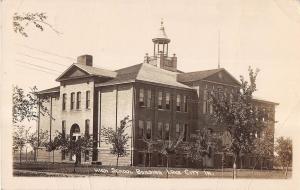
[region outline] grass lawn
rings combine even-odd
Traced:
[[[39,176],[44,177],[48,176],[55,177],[63,177],[86,176],[110,176],[133,177],[171,178],[232,178],[232,169],[228,168],[224,169],[223,174],[221,169],[204,169],[206,170],[187,168],[169,168],[167,169],[163,167],[141,167],[119,166],[117,170],[115,166],[82,165],[76,167],[74,173],[74,165],[67,163],[62,163],[34,162],[29,162],[27,163],[21,163],[23,164],[15,163],[13,164],[14,172],[14,176]],[[251,169],[237,169],[237,178],[250,178],[273,179],[285,179],[284,171],[280,170],[256,170],[252,171]],[[292,172],[293,171],[289,171],[287,178],[291,178]]]

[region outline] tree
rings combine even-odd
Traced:
[[[46,13],[40,12],[33,13],[27,12],[28,13],[18,14],[20,13],[15,13],[13,17],[13,29],[15,33],[20,33],[22,36],[27,37],[28,37],[28,35],[25,30],[25,29],[29,24],[33,24],[35,27],[36,28],[41,30],[39,31],[44,31],[44,27],[46,26],[50,28],[57,34],[62,34],[57,30],[52,26],[52,25],[47,22],[47,17]]]
[[[116,167],[118,167],[119,158],[122,157],[124,157],[128,155],[127,148],[128,148],[128,144],[129,137],[125,130],[128,126],[128,123],[132,121],[129,120],[129,116],[127,116],[122,120],[120,122],[120,126],[115,129],[117,130],[115,130],[111,128],[104,128],[101,130],[101,134],[104,138],[104,142],[107,144],[108,144],[112,145],[111,150],[110,148],[111,154],[115,155],[117,159],[116,162]]]
[[[274,146],[273,134],[273,130],[269,127],[264,130],[263,131],[261,136],[256,138],[254,141],[253,153],[255,157],[255,163],[253,167],[253,172],[257,164],[258,163],[260,163],[261,164],[261,168],[262,170],[262,159],[267,158],[273,158]]]
[[[224,94],[218,93],[214,93],[210,95],[210,100],[213,106],[214,111],[213,116],[215,123],[219,125],[226,131],[230,134],[232,141],[227,149],[234,154],[234,166],[242,153],[248,153],[252,151],[253,143],[255,138],[255,134],[260,133],[266,126],[266,118],[262,110],[256,110],[253,105],[252,96],[256,90],[256,80],[259,70],[253,71],[253,69],[249,67],[249,76],[250,82],[246,81],[243,76],[240,76],[240,86],[235,95],[226,97]]]
[[[275,147],[275,151],[278,155],[278,158],[283,168],[285,167],[285,176],[287,176],[288,167],[291,165],[292,161],[292,153],[293,155],[292,146],[292,140],[289,138],[279,137],[276,141]]]
[[[36,131],[32,133],[28,133],[26,139],[27,142],[31,147],[34,151],[34,161],[36,161],[36,157],[37,157],[36,153],[39,146],[45,146],[49,139],[48,131],[46,129],[45,131],[41,129],[40,128],[39,133],[36,129]]]
[[[143,142],[144,140],[146,147],[145,145],[146,151],[145,151],[149,156],[148,163],[145,163],[145,167],[146,166],[150,167],[151,166],[151,162],[152,158],[151,155],[154,151],[155,149],[155,145],[156,145],[160,142],[156,141],[158,140],[148,139],[144,136],[143,137]],[[145,154],[144,156],[146,156]]]
[[[13,125],[17,125],[25,120],[29,121],[36,120],[38,119],[39,115],[39,113],[43,115],[48,115],[51,119],[55,120],[54,119],[50,114],[50,112],[44,104],[45,103],[49,101],[47,97],[39,98],[36,95],[36,94],[38,90],[36,86],[30,88],[30,92],[29,93],[25,93],[23,89],[18,87],[19,86],[14,86],[13,89],[12,99],[13,101],[12,111],[13,115]]]
[[[51,151],[52,153],[52,162],[54,165],[54,151],[57,150],[58,150],[65,145],[65,143],[64,139],[60,138],[60,135],[57,136],[53,139],[55,140],[51,140],[50,138],[49,142],[45,143],[46,151],[50,153]]]
[[[192,161],[197,163],[201,163],[201,166],[203,170],[203,158],[206,156],[210,157],[211,155],[211,151],[213,140],[212,142],[212,137],[208,131],[207,129],[201,129],[195,136],[191,137],[191,142],[190,142],[186,145],[185,149],[189,158],[191,158]]]
[[[13,135],[13,149],[15,150],[19,150],[19,161],[21,165],[22,156],[21,158],[22,151],[26,144],[26,133],[28,132],[25,128],[25,126],[18,126],[20,127],[16,127],[14,132]]]
[[[58,131],[56,131],[56,135],[53,140],[51,140],[47,143],[46,144],[46,150],[50,152],[52,151],[53,153],[53,163],[54,161],[54,151],[56,150],[60,150],[63,152],[69,152],[76,157],[74,164],[74,172],[77,165],[80,164],[81,160],[81,153],[92,149],[94,141],[93,140],[89,135],[79,136],[77,140],[70,138],[68,135],[67,137],[62,133]]]
[[[169,160],[170,156],[175,154],[178,153],[182,153],[184,150],[184,146],[182,146],[181,147],[184,136],[184,132],[183,132],[176,138],[163,141],[159,141],[156,145],[155,150],[157,151],[166,157],[166,166],[168,170],[169,164]],[[167,176],[168,178],[168,174],[167,172]]]

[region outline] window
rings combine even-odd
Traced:
[[[207,101],[204,101],[203,104],[203,114],[206,114],[207,110]]]
[[[62,122],[62,137],[65,138],[66,138],[66,122],[64,119]],[[62,150],[62,160],[65,160],[66,156],[66,151],[64,150]]]
[[[182,160],[183,156],[182,158],[182,155],[176,154],[175,159],[176,157],[175,162],[176,162],[175,165],[178,166],[182,166],[183,161]]]
[[[170,130],[170,126],[169,123],[166,123],[165,126],[164,136],[164,140],[169,140],[169,138],[170,132],[169,134]]]
[[[203,100],[206,101],[208,100],[208,92],[209,91],[205,90],[203,92]]]
[[[64,119],[62,122],[62,137],[65,138],[66,136],[66,122]]]
[[[209,105],[209,110],[210,114],[213,114],[213,104],[211,102]]]
[[[80,109],[81,105],[81,92],[77,92],[77,98],[76,105],[76,109]]]
[[[84,153],[85,155],[85,162],[89,161],[89,151],[87,150],[86,149]]]
[[[150,108],[151,106],[151,90],[149,90],[151,89],[147,90],[147,107]]]
[[[66,156],[66,154],[65,150],[63,150],[61,151],[62,155],[62,160],[65,160]]]
[[[169,111],[170,107],[170,93],[166,92],[166,109],[168,109]]]
[[[176,111],[180,111],[181,109],[181,97],[178,93],[176,100]]]
[[[139,120],[139,124],[138,137],[141,138],[143,137],[144,133],[144,122],[141,120]]]
[[[89,109],[90,107],[90,91],[86,91],[86,109]]]
[[[208,92],[209,91],[205,90],[203,92],[203,114],[206,114],[207,112],[207,106],[208,96]]]
[[[188,97],[184,95],[183,98],[184,108],[184,112],[187,112],[188,110],[187,98]]]
[[[218,88],[218,97],[221,101],[223,98],[223,92],[222,88]]]
[[[152,129],[152,125],[151,121],[147,121],[146,124],[146,137],[147,139],[151,139]]]
[[[184,124],[184,130],[183,128],[184,132],[183,130],[184,136],[183,137],[183,141],[187,141],[189,137],[188,132],[188,124]]]
[[[229,99],[230,97],[229,102],[232,103],[233,101],[233,95],[234,94],[230,93],[230,95]]]
[[[180,125],[181,124],[177,123],[175,129],[176,134],[176,138],[178,138],[180,135]]]
[[[75,93],[73,92],[72,91],[71,96],[70,109],[73,110],[74,109],[75,97]]]
[[[139,91],[139,102],[140,106],[144,106],[144,89],[141,88]]]
[[[158,159],[157,162],[158,160],[157,164],[158,166],[162,166],[163,164],[163,154],[159,153],[158,155]]]
[[[88,119],[86,120],[85,121],[85,136],[88,137],[90,133],[89,134],[90,126],[90,120]]]
[[[158,139],[162,139],[163,135],[163,131],[162,128],[163,124],[160,122],[158,122],[157,135]]]
[[[162,98],[162,93],[160,90],[158,93],[158,109],[162,109],[163,108],[162,105],[162,100],[163,96]]]
[[[62,110],[66,110],[66,104],[67,94],[64,93],[63,95],[62,102]]]
[[[144,153],[142,152],[138,152],[138,164],[141,164],[139,165],[144,164]]]

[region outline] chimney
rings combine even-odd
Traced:
[[[82,55],[78,57],[77,58],[77,63],[82,64],[88,66],[93,66],[93,59],[92,55]]]

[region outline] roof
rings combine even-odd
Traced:
[[[279,105],[280,104],[272,101],[267,100],[257,97],[254,96],[252,99],[253,101],[262,103],[275,105]]]
[[[60,81],[65,74],[70,70],[71,70],[71,68],[75,66],[76,67],[82,70],[88,74],[94,76],[103,77],[108,77],[112,78],[116,77],[117,73],[116,72],[105,69],[89,66],[84,65],[79,63],[74,63],[59,76],[56,80],[56,81]]]
[[[117,72],[117,77],[107,82],[98,84],[95,86],[105,86],[118,84],[125,83],[140,81],[144,82],[148,82],[158,84],[166,85],[178,88],[192,89],[192,88],[179,82],[177,82],[177,74],[179,73],[169,71],[162,69],[159,68],[150,64],[144,63],[143,63],[135,65],[114,71]]]
[[[169,43],[170,41],[170,40],[167,35],[164,28],[163,23],[163,21],[161,21],[161,26],[157,34],[152,40],[154,42],[162,42]]]
[[[56,86],[58,87],[55,87],[43,90],[36,93],[37,94],[39,95],[42,94],[56,93],[60,91],[60,86]]]
[[[220,71],[226,70],[222,68],[219,69],[215,69],[209,70],[198,71],[185,73],[178,74],[178,81],[183,82],[190,82],[200,80],[208,77],[209,76],[210,76]]]
[[[101,68],[94,67],[90,66],[83,65],[83,64],[76,63],[72,64],[80,68],[85,71],[91,75],[100,76],[105,76],[113,78],[116,77],[117,73],[116,72]]]

